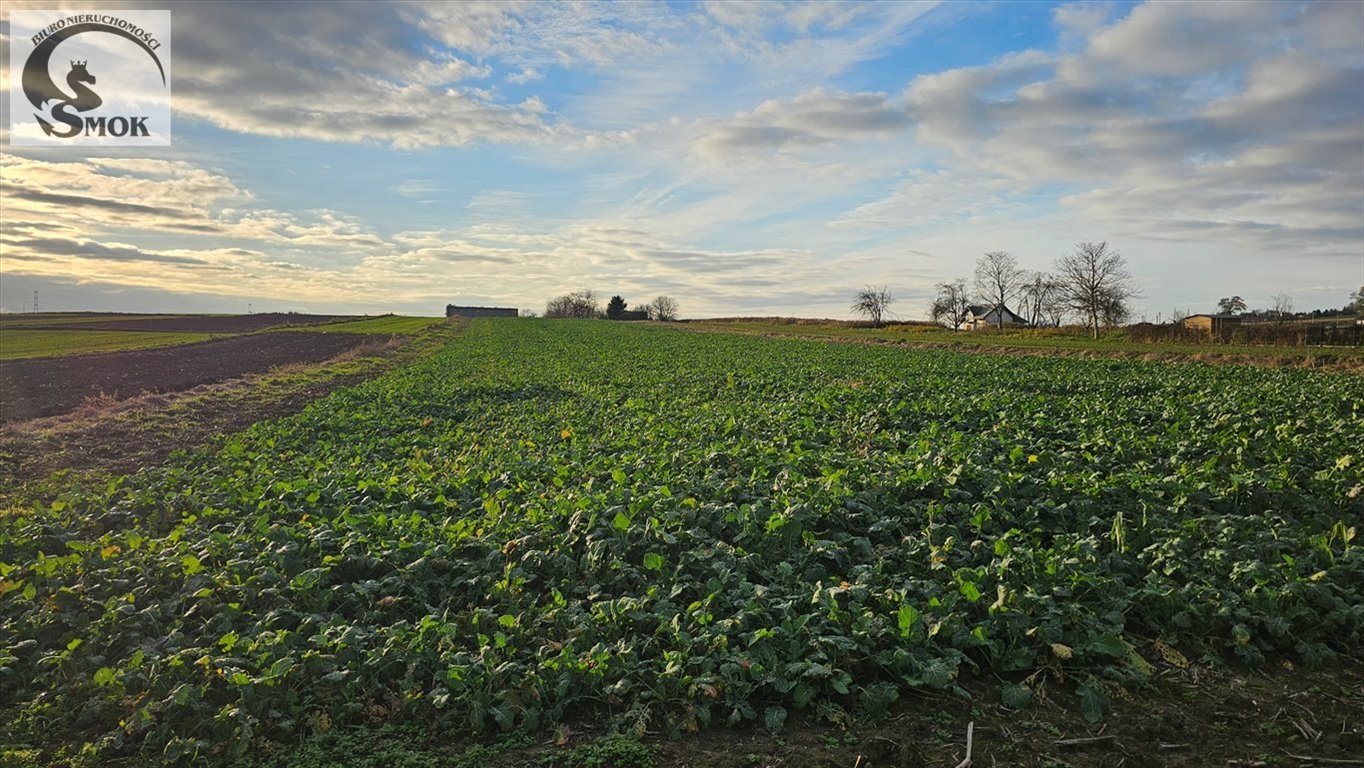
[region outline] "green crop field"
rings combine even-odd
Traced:
[[[1338,358],[1353,366],[1364,361],[1364,347],[1328,346],[1303,347],[1215,343],[1143,342],[1132,340],[1125,329],[1105,329],[1098,339],[1092,339],[1084,329],[1062,328],[960,331],[924,324],[889,325],[879,328],[840,322],[755,318],[688,321],[686,327],[699,330],[850,340],[892,342],[962,350],[981,349],[1051,350],[1081,353],[1109,353],[1132,356],[1165,354],[1193,358],[1200,356],[1239,357],[1248,362],[1275,364],[1295,362],[1309,356]]]
[[[435,317],[386,316],[313,326],[298,326],[287,330],[314,332],[332,332],[403,335],[416,333],[434,324],[443,322],[445,318]]]
[[[31,330],[0,327],[0,358],[4,360],[130,350],[185,344],[214,338],[214,334],[191,332],[62,330]]]
[[[106,764],[120,759],[226,765],[330,727],[389,721],[469,734],[595,717],[670,734],[751,721],[779,733],[789,717],[877,716],[915,690],[957,691],[968,676],[996,680],[1006,705],[1025,710],[1048,680],[1053,701],[1099,720],[1113,697],[1143,682],[1161,660],[1220,659],[1233,665],[1330,664],[1364,639],[1364,553],[1355,537],[1364,513],[1364,377],[1295,370],[984,355],[690,332],[600,321],[475,320],[441,352],[153,470],[71,490],[0,516],[0,716],[12,743],[29,745],[52,764]]]

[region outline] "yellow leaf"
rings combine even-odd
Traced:
[[[566,440],[572,437],[573,434],[571,430],[567,429],[563,429],[560,433],[560,438]]]
[[[1155,668],[1132,648],[1128,647],[1128,661],[1144,675],[1149,676],[1155,672]]]
[[[1162,640],[1157,639],[1153,642],[1153,646],[1166,662],[1181,669],[1189,667],[1189,662],[1185,656]]]
[[[1039,459],[1038,455],[1034,454],[1030,454],[1027,458],[1028,463],[1033,464],[1038,463]]]
[[[1050,647],[1053,653],[1056,657],[1064,660],[1067,659],[1071,659],[1073,655],[1073,650],[1071,647],[1058,643],[1052,643]]]

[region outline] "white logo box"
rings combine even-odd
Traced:
[[[26,10],[9,12],[10,70],[8,143],[13,146],[169,146],[171,142],[171,10]]]

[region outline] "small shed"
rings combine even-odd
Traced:
[[[1227,314],[1195,314],[1185,318],[1182,322],[1185,328],[1198,331],[1213,337],[1220,337],[1227,333],[1234,327],[1240,325],[1242,319],[1238,316]]]
[[[466,318],[485,317],[518,317],[520,311],[516,308],[465,306],[449,304],[446,308],[446,317],[462,317]]]
[[[986,330],[990,328],[997,328],[1000,324],[1000,317],[1002,313],[1004,327],[1025,325],[1026,321],[1003,305],[993,307],[982,305],[972,305],[968,307],[964,321],[958,326],[958,330]]]

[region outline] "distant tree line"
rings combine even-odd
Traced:
[[[587,318],[625,319],[629,317],[628,305],[621,295],[612,296],[603,311],[595,292],[591,289],[584,289],[552,298],[547,303],[544,316],[550,318]],[[673,321],[677,319],[679,308],[678,300],[666,295],[660,295],[636,310],[645,312],[649,320],[664,321]]]
[[[966,279],[960,278],[938,284],[937,293],[929,308],[929,317],[933,322],[959,329],[968,318],[972,305],[980,305],[993,314],[999,328],[1005,325],[1004,309],[1012,302],[1014,313],[1030,327],[1059,326],[1067,316],[1074,315],[1084,323],[1097,339],[1100,327],[1125,323],[1131,314],[1131,301],[1139,295],[1124,258],[1106,242],[1080,242],[1074,251],[1058,258],[1052,271],[1031,272],[1021,268],[1016,257],[1005,251],[988,251],[977,261],[972,285],[968,288]],[[855,302],[854,310],[867,314]]]
[[[556,318],[594,318],[600,316],[599,304],[594,291],[589,288],[579,291],[563,295],[549,300],[546,306],[545,317]]]
[[[1332,309],[1318,309],[1300,312],[1295,311],[1295,303],[1291,295],[1286,291],[1278,293],[1270,297],[1270,306],[1266,308],[1250,309],[1246,301],[1238,295],[1218,299],[1216,313],[1222,315],[1236,316],[1247,322],[1257,323],[1266,323],[1271,322],[1281,324],[1296,320],[1316,319],[1336,317],[1364,315],[1364,285],[1357,290],[1351,293],[1345,306],[1338,310]],[[1177,310],[1171,316],[1175,322],[1191,314],[1186,310]]]

